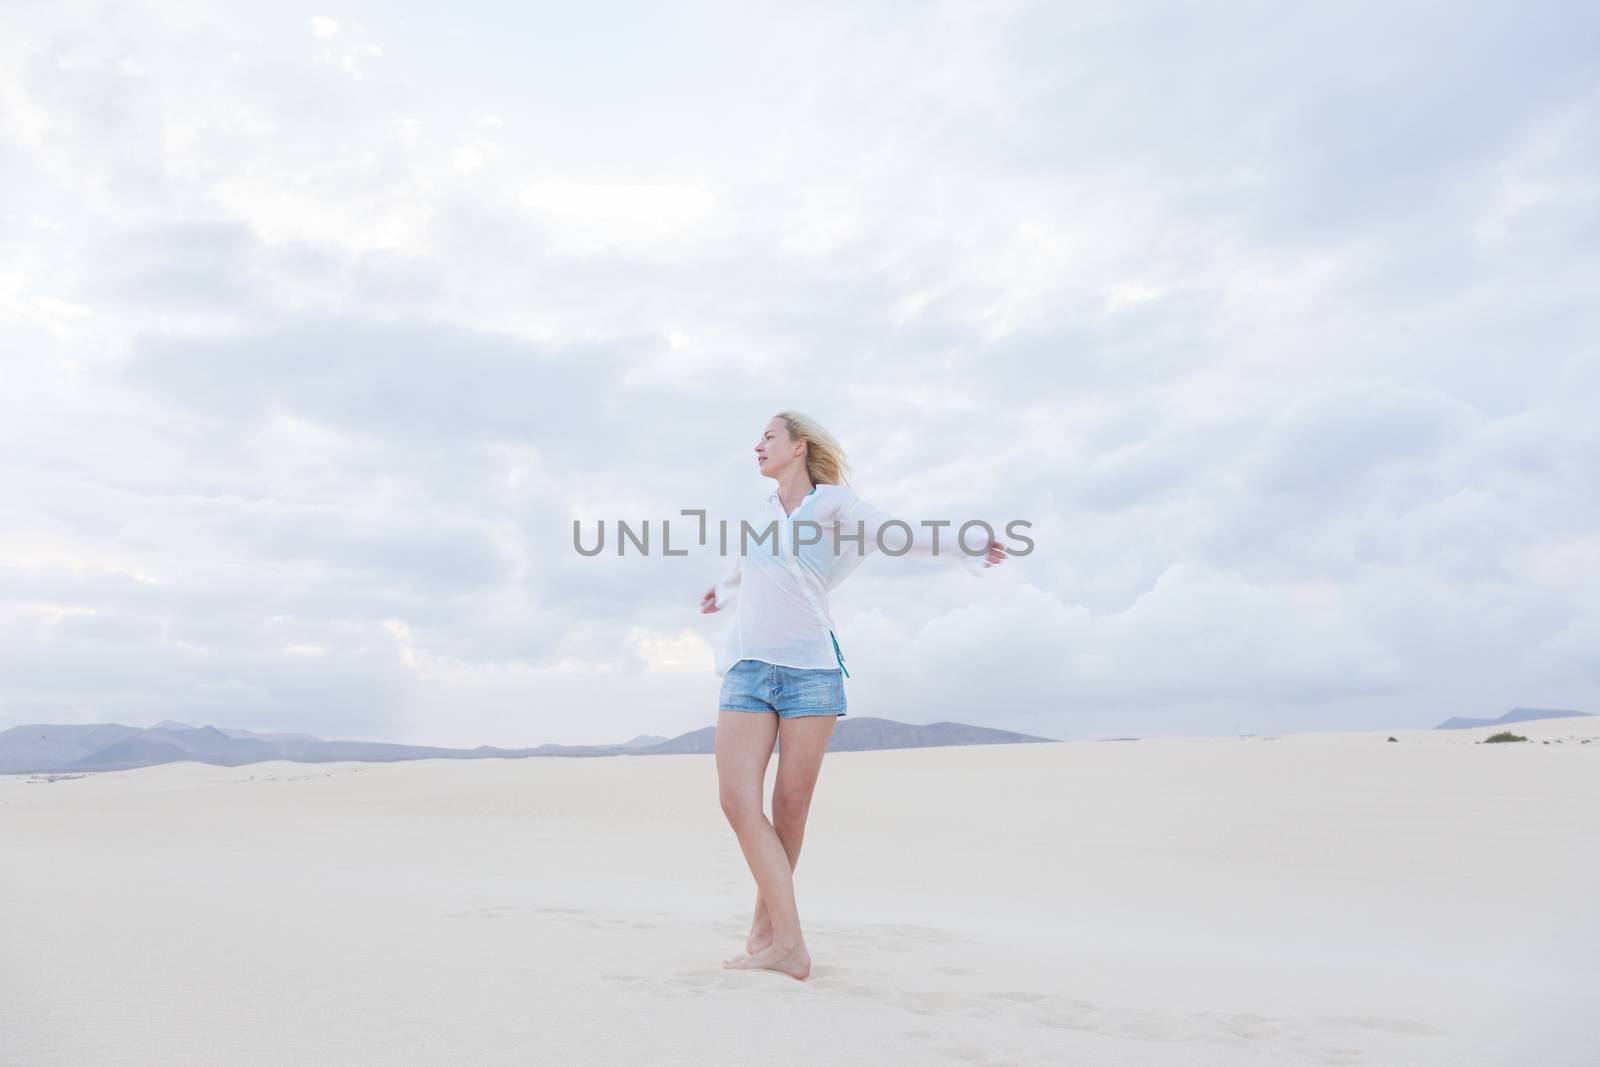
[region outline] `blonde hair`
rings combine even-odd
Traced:
[[[784,420],[792,438],[807,443],[806,462],[808,475],[814,484],[847,485],[849,467],[842,448],[836,439],[816,421],[801,413],[792,411],[782,411],[773,416]]]

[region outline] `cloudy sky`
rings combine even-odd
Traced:
[[[942,561],[872,559],[834,595],[853,715],[976,722],[1066,738],[1418,726],[1525,705],[1600,709],[1600,23],[1591,4],[510,4],[457,6],[22,2],[0,13],[0,722],[185,722],[460,745],[612,741],[709,725],[718,687],[698,598],[720,567],[712,549],[673,559],[577,556],[572,520],[659,519],[689,507],[736,518],[768,492],[750,451],[768,415],[788,406],[812,413],[843,440],[866,499],[907,516],[1030,520],[1037,550],[977,579]]]

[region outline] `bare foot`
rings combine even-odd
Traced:
[[[736,954],[732,959],[724,962],[730,963],[749,957],[769,947],[773,941],[773,932],[769,914],[765,908],[758,906],[754,915],[751,929],[747,937],[745,952]]]
[[[808,977],[811,966],[810,956],[801,942],[788,946],[773,944],[753,954],[724,961],[724,969],[770,969],[782,972],[802,981]]]
[[[770,917],[763,907],[755,919],[747,939],[745,955],[753,955],[772,945],[773,935]]]

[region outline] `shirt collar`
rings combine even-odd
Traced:
[[[768,503],[775,505],[780,512],[783,510],[778,490],[774,489],[767,499]],[[815,483],[813,488],[796,506],[796,511],[808,499],[817,493],[823,483]]]

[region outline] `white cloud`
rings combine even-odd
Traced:
[[[1129,6],[1092,13],[1052,5],[687,12],[562,36],[509,11],[503,33],[457,38],[419,12],[369,24],[258,7],[148,4],[107,9],[55,4],[14,11],[0,43],[0,148],[9,178],[0,297],[7,388],[0,402],[0,727],[35,716],[178,720],[468,744],[606,740],[704,725],[716,690],[696,602],[715,560],[580,560],[569,549],[573,515],[642,518],[700,505],[731,516],[765,490],[747,463],[757,425],[781,406],[813,411],[846,439],[864,495],[894,509],[1032,519],[1039,550],[982,581],[874,560],[837,594],[855,712],[986,721],[1057,735],[1418,724],[1530,702],[1600,709],[1595,568],[1600,362],[1595,359],[1600,90],[1581,35],[1546,33],[1563,20],[1467,4],[1449,22],[1386,11],[1386,48],[1369,49],[1371,12],[1324,9],[1274,19]]]
[[[558,254],[590,255],[602,252],[644,254],[702,225],[717,203],[713,194],[700,188],[642,184],[611,185],[547,179],[527,185],[519,193],[519,202],[531,215],[539,231]]]

